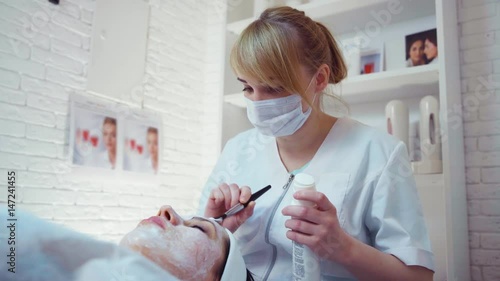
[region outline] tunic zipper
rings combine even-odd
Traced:
[[[277,251],[277,250],[276,246],[270,243],[269,238],[269,231],[276,212],[286,193],[294,178],[294,174],[290,174],[288,181],[283,187],[284,190],[281,195],[277,202],[272,210],[270,218],[266,227],[265,238],[265,242],[271,246],[273,251],[272,256],[271,262],[264,276],[263,280],[266,281],[269,276],[273,268],[276,261]]]

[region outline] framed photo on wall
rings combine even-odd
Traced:
[[[161,144],[161,139],[160,120],[153,114],[136,113],[128,117],[124,120],[124,146],[123,170],[128,171],[142,173],[157,174],[160,165],[161,157]]]
[[[72,154],[71,160],[73,165],[85,166],[112,170],[117,168],[118,148],[118,131],[120,124],[117,113],[105,103],[101,103],[88,99],[73,97],[71,105],[70,146]]]
[[[406,62],[406,66],[410,67],[429,64],[434,64],[438,62],[438,45],[437,38],[436,29],[432,29],[408,35],[405,38]]]

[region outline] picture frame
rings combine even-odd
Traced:
[[[120,144],[118,140],[119,132],[121,128],[118,112],[112,108],[111,103],[76,95],[71,95],[70,140],[70,154],[71,164],[78,166],[84,166],[108,170],[114,170],[119,168],[119,150]]]
[[[406,51],[405,63],[406,67],[412,67],[422,65],[433,64],[438,63],[438,48],[437,35],[436,28],[434,28],[405,36],[405,53]]]
[[[160,163],[161,165],[161,142],[162,130],[160,122],[160,117],[152,112],[136,111],[125,118],[123,118],[124,127],[123,142],[123,170],[131,172],[151,174],[158,174]]]
[[[373,73],[382,72],[384,69],[384,57],[383,44],[374,47],[361,49],[360,52],[360,57],[359,70],[360,75],[364,75]]]

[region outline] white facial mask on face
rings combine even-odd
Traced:
[[[207,273],[211,271],[214,265],[216,260],[220,258],[218,245],[207,243],[207,239],[201,239],[206,235],[187,227],[178,227],[178,229],[169,231],[163,231],[159,228],[151,225],[145,225],[135,229],[129,233],[121,240],[120,245],[139,252],[168,271],[172,274],[184,274],[189,273],[193,280],[203,280]]]
[[[254,101],[246,98],[247,108],[247,116],[249,120],[258,131],[264,135],[278,137],[293,135],[297,130],[301,128],[312,112],[311,106],[305,113],[302,109],[302,97],[298,94],[294,94],[284,97],[266,100]],[[314,75],[306,89],[306,93],[313,80],[315,76]],[[316,96],[315,94],[313,101],[313,102]]]

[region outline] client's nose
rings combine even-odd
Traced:
[[[170,205],[165,205],[160,208],[158,215],[164,217],[174,225],[182,224],[183,220],[174,210]]]

